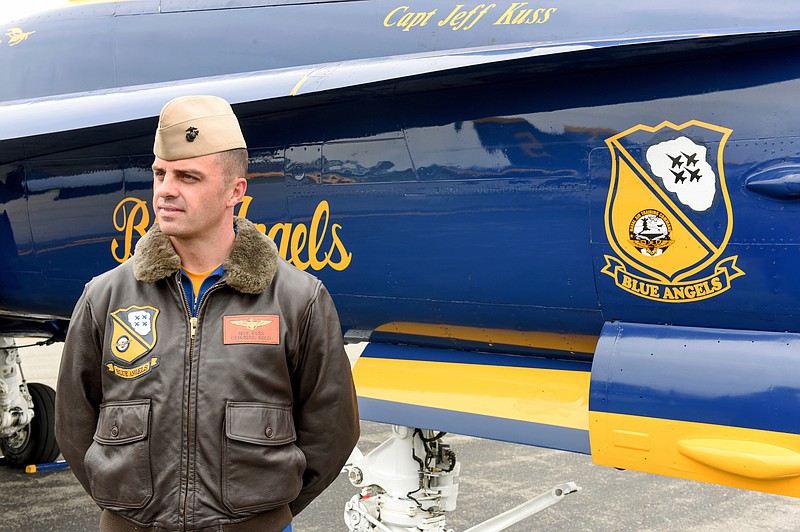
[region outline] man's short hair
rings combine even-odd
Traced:
[[[226,183],[229,183],[233,180],[239,178],[246,178],[248,167],[248,153],[247,149],[241,148],[218,152],[219,160]]]

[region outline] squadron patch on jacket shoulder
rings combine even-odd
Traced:
[[[224,344],[257,344],[278,345],[280,341],[279,315],[234,315],[224,317],[223,331],[224,339]]]
[[[158,365],[158,357],[150,357],[141,364],[133,365],[147,355],[154,347],[157,341],[156,321],[160,310],[150,306],[131,306],[123,309],[119,309],[109,313],[109,318],[112,329],[110,350],[113,357],[123,363],[106,363],[107,369],[120,377],[128,379],[139,377],[147,373]]]

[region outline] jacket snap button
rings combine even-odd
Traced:
[[[273,429],[271,427],[267,427],[265,431],[265,434],[267,438],[272,438],[274,433]]]
[[[110,431],[111,436],[115,438],[118,437],[119,433],[119,430],[117,426],[115,425],[114,427],[113,425]]]

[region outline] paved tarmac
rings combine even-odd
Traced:
[[[588,456],[448,434],[444,440],[453,448],[462,464],[458,508],[448,518],[448,525],[456,531],[463,530],[566,481],[575,481],[583,489],[540,514],[506,529],[511,532],[546,531],[673,531],[734,532],[754,530],[767,531],[800,531],[800,500],[596,466]],[[100,512],[68,470],[29,474],[0,465],[0,530],[8,532],[75,532],[96,530]],[[343,519],[343,506],[356,492],[343,474],[294,521],[294,532],[326,532],[346,530]],[[55,385],[61,345],[23,350],[23,370],[28,381]],[[366,453],[388,437],[388,426],[363,422],[360,448]]]

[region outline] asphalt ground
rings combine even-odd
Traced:
[[[448,516],[448,526],[456,531],[463,530],[568,481],[575,481],[582,489],[545,511],[507,529],[511,532],[546,531],[676,531],[734,532],[755,530],[766,531],[800,531],[800,500],[597,466],[587,456],[450,434],[444,437],[461,462],[460,488],[457,509]],[[68,469],[30,474],[0,465],[0,530],[7,532],[86,531],[97,530],[100,512]],[[344,504],[357,492],[343,474],[294,521],[294,532],[325,532],[346,530],[343,518]],[[22,355],[25,377],[30,382],[42,382],[54,387],[60,355],[61,344],[47,347],[24,349]],[[390,428],[380,424],[364,422],[359,447],[366,453],[388,438]]]

